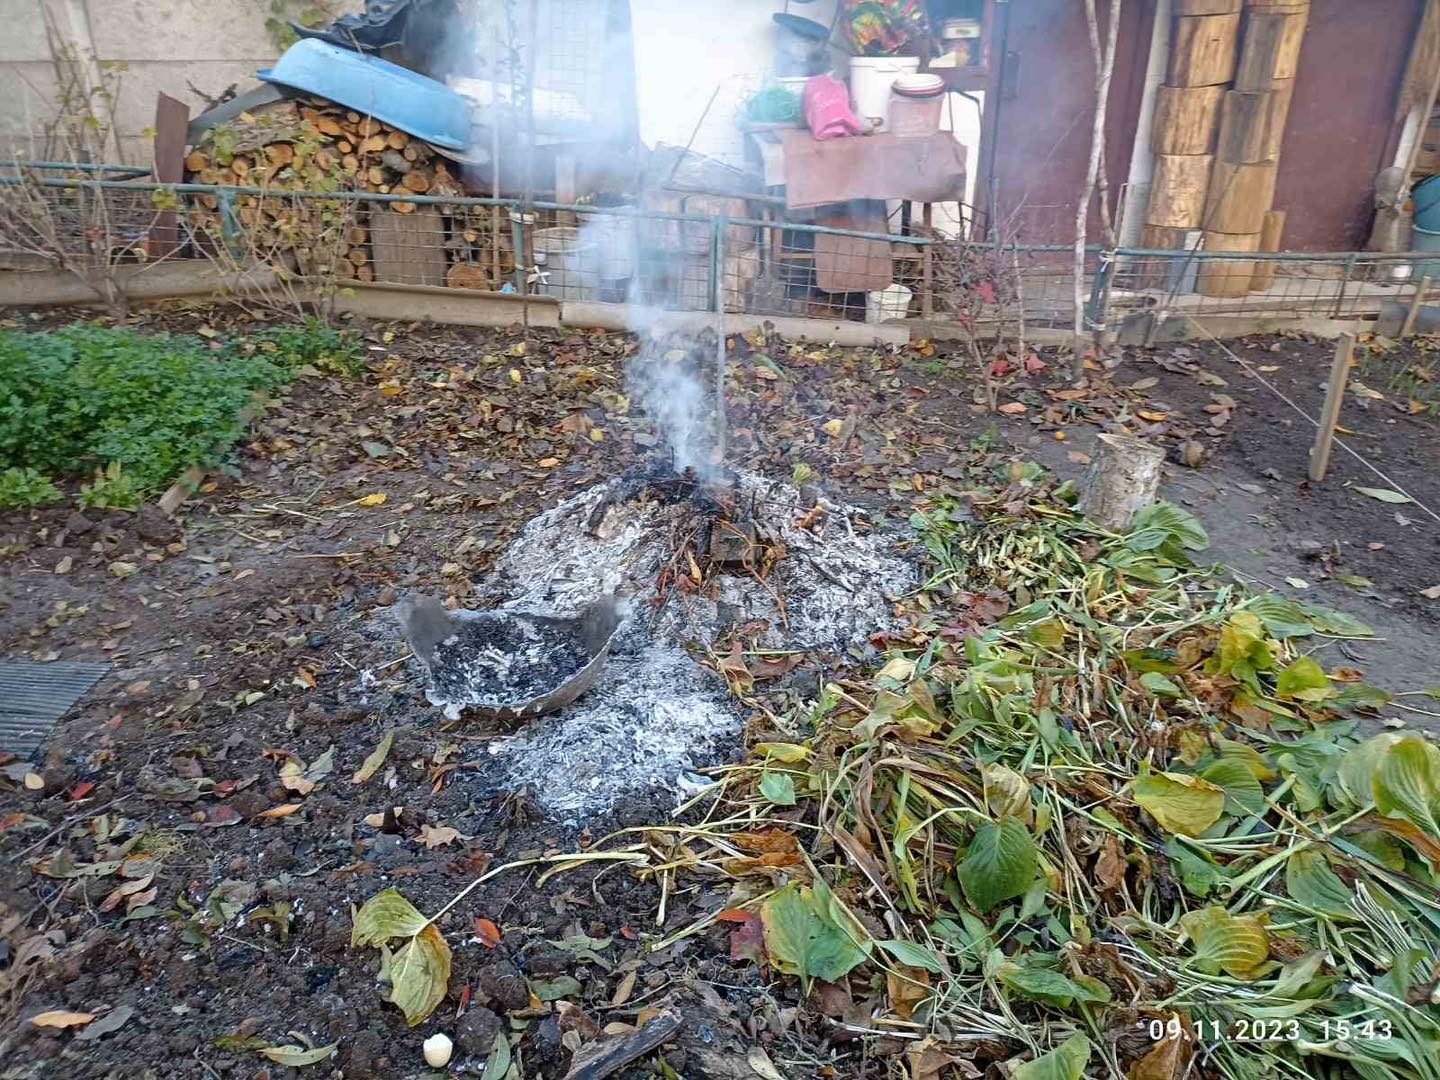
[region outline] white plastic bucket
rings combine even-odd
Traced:
[[[895,80],[903,75],[918,73],[920,58],[900,56],[868,57],[857,56],[850,59],[850,82],[851,98],[857,115],[863,123],[867,121],[878,124],[878,130],[884,130],[887,124],[891,92]]]
[[[590,238],[574,227],[564,226],[537,230],[534,235],[533,248],[538,269],[542,274],[538,289],[541,294],[569,300],[586,301],[595,299],[598,282],[596,250]]]
[[[877,324],[893,319],[906,319],[913,294],[913,289],[897,284],[892,284],[884,290],[867,293],[866,308],[866,323]]]

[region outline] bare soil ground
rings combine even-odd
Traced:
[[[731,959],[729,931],[718,927],[655,952],[649,945],[724,904],[727,887],[686,885],[660,902],[659,889],[616,868],[557,875],[537,888],[535,866],[500,875],[470,893],[439,924],[456,949],[449,995],[415,1032],[377,992],[375,950],[350,948],[351,906],[395,885],[424,912],[438,910],[487,867],[575,849],[614,829],[656,822],[674,804],[671,792],[642,793],[608,818],[570,829],[535,817],[524,791],[496,790],[473,765],[495,732],[473,723],[447,724],[427,702],[389,608],[408,590],[463,599],[520,525],[569,493],[642,460],[655,438],[625,396],[622,366],[635,347],[626,336],[373,327],[365,332],[371,363],[356,379],[308,377],[260,421],[231,474],[215,477],[173,523],[154,511],[110,515],[64,508],[0,514],[0,655],[112,661],[116,669],[59,728],[37,768],[43,790],[0,781],[0,1004],[22,1020],[44,1010],[133,1009],[128,1022],[93,1042],[21,1022],[0,1038],[0,1076],[279,1077],[293,1071],[263,1060],[244,1040],[338,1042],[338,1057],[303,1072],[354,1078],[427,1075],[419,1043],[435,1030],[458,1036],[457,1061],[479,1066],[500,1028],[523,1029],[524,1076],[563,1076],[580,1021],[531,997],[572,1001],[601,1026],[668,1002],[687,1019],[676,1043],[618,1076],[672,1075],[751,1076],[746,1052],[760,1046],[790,1075],[879,1076],[890,1066],[862,1052],[793,985],[770,985],[749,961]],[[1440,525],[1413,505],[1378,504],[1345,484],[1386,487],[1341,455],[1327,485],[1305,483],[1306,425],[1217,350],[1174,349],[1135,355],[1084,395],[1072,396],[1053,370],[1003,377],[1001,402],[1027,405],[998,419],[978,405],[975,374],[927,345],[896,354],[737,339],[732,350],[731,455],[736,465],[787,478],[803,464],[832,492],[901,521],[917,497],[966,488],[1012,458],[1041,458],[1063,473],[1082,473],[1097,431],[1122,428],[1157,436],[1174,451],[1173,488],[1213,530],[1220,560],[1240,571],[1355,610],[1396,640],[1373,657],[1395,690],[1440,683],[1428,641],[1440,606],[1420,592],[1440,582]],[[1422,504],[1440,508],[1440,450],[1434,417],[1399,409],[1386,397],[1347,404],[1355,445]],[[1266,339],[1236,348],[1306,409],[1316,410],[1330,349],[1311,342]],[[385,765],[366,783],[351,778],[389,730],[396,734]],[[281,778],[287,760],[308,766],[318,784],[303,796]],[[200,324],[201,314],[142,317],[178,330]],[[404,806],[397,826],[364,820]],[[500,927],[499,945],[477,929],[477,918]],[[129,857],[128,878],[103,864]],[[1214,414],[1215,392],[1235,401]],[[814,660],[796,678],[822,674]]]

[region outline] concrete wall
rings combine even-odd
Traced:
[[[192,115],[204,109],[204,94],[215,98],[236,83],[242,91],[254,83],[254,71],[272,63],[278,50],[265,25],[272,13],[270,0],[0,0],[0,154],[8,155],[18,148],[37,155],[46,151],[35,136],[56,113],[56,70],[50,37],[68,42],[78,56],[105,64],[122,64],[114,110],[116,145],[113,149],[128,163],[149,164],[152,144],[144,132],[153,125],[156,93],[162,91],[191,105]],[[358,6],[357,2],[328,5],[336,12]]]

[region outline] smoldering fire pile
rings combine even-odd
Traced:
[[[603,596],[623,597],[623,614],[593,685],[571,705],[522,723],[489,744],[482,782],[509,790],[527,788],[543,809],[557,818],[575,820],[606,811],[627,793],[661,788],[681,796],[705,779],[695,773],[737,751],[744,711],[719,668],[744,679],[732,649],[772,656],[820,656],[836,666],[868,650],[871,635],[895,626],[894,601],[917,584],[904,535],[872,527],[861,512],[750,472],[728,472],[710,460],[704,474],[694,465],[676,469],[686,443],[661,430],[665,440],[648,464],[581,492],[528,522],[477,589],[477,605],[494,611],[555,619],[579,618]],[[527,653],[550,644],[526,638],[511,657],[482,656],[483,679],[445,669],[443,647],[428,671],[430,701],[458,717],[469,707],[495,705],[475,693],[496,694],[496,672],[509,672],[516,697],[536,689],[520,671]],[[579,660],[573,641],[561,634],[553,643],[572,668]]]

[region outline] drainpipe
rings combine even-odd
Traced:
[[[997,159],[1000,138],[1003,103],[1008,90],[1007,83],[1009,64],[1009,49],[1011,0],[997,0],[997,10],[1002,10],[1000,38],[998,44],[999,64],[991,96],[995,100],[986,104],[994,109],[988,154],[982,144],[982,151],[987,159],[986,190],[987,239],[993,239],[997,224],[996,179],[998,174]],[[984,140],[985,125],[982,118],[981,133]]]

